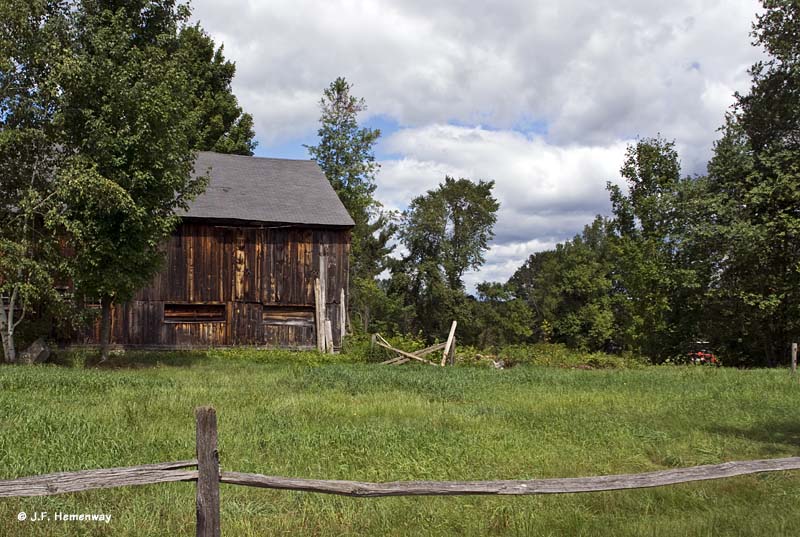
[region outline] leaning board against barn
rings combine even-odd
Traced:
[[[353,221],[316,163],[307,161],[250,157],[200,152],[195,165],[195,174],[209,174],[210,181],[206,192],[195,200],[165,247],[166,260],[163,270],[128,303],[115,306],[112,317],[112,344],[127,347],[178,348],[242,345],[306,348],[316,347],[315,281],[322,274],[326,317],[331,322],[334,346],[340,346],[343,314],[347,307],[350,236]],[[99,342],[99,326],[84,337],[84,343]]]

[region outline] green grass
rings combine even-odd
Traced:
[[[119,466],[192,458],[194,449],[193,408],[208,403],[217,408],[223,469],[299,477],[368,480],[475,480],[581,476],[644,471],[736,460],[800,455],[800,386],[783,371],[668,367],[586,370],[523,366],[501,371],[474,367],[443,368],[337,363],[315,354],[231,351],[202,353],[131,354],[113,359],[118,367],[98,369],[58,366],[0,367],[0,479],[60,471]],[[223,535],[645,535],[649,536],[800,535],[800,472],[784,472],[653,489],[590,494],[519,497],[420,497],[359,499],[222,485]],[[50,497],[0,499],[0,535],[194,535],[194,484],[179,483],[96,491]],[[68,522],[17,522],[17,512],[111,513],[111,524]]]

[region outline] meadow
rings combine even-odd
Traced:
[[[313,353],[207,351],[188,353],[132,353],[114,357],[109,367],[83,369],[79,363],[25,367],[0,366],[0,479],[61,471],[132,465],[194,457],[194,407],[209,404],[217,408],[222,469],[288,476],[369,481],[523,479],[629,473],[728,461],[800,455],[800,385],[783,370],[749,370],[680,366],[585,369],[523,365],[504,370],[472,366],[442,368],[348,363],[347,355],[329,359]],[[782,472],[644,490],[585,494],[518,497],[413,497],[362,499],[221,485],[222,535],[442,535],[787,536],[800,534],[800,472]],[[49,497],[0,499],[0,535],[194,535],[194,486],[191,482],[103,490]],[[112,522],[18,522],[17,513],[110,513]]]

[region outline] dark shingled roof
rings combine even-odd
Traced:
[[[191,203],[185,216],[194,218],[337,226],[353,226],[354,222],[317,164],[310,160],[295,160],[231,155],[208,152],[199,152],[195,164],[195,175],[202,175],[209,172],[210,180],[206,191]]]

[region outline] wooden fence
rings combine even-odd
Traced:
[[[105,488],[184,481],[196,481],[196,536],[201,537],[218,537],[220,533],[220,483],[255,487],[335,494],[356,497],[373,497],[419,495],[517,495],[589,492],[645,488],[697,481],[710,480],[763,472],[800,470],[800,457],[734,462],[636,474],[554,479],[449,482],[419,481],[376,483],[335,480],[322,480],[266,476],[258,474],[220,471],[217,443],[217,423],[215,410],[210,407],[196,408],[196,459],[130,467],[58,473],[0,481],[0,497],[20,497],[43,496]]]

